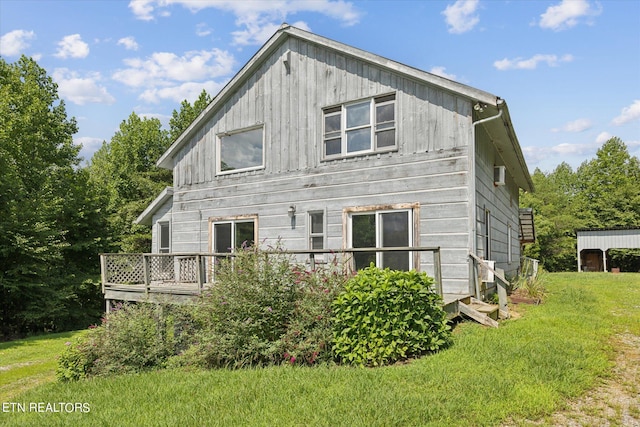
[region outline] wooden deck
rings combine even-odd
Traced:
[[[230,254],[101,254],[102,288],[108,312],[114,301],[129,301],[133,302],[146,301],[161,303],[188,303],[193,301],[211,287],[215,279],[214,267],[217,258],[230,256]],[[441,284],[439,248],[378,248],[374,249],[353,249],[348,252],[357,252],[381,250],[386,251],[429,251],[434,253],[434,267],[436,279],[436,292],[443,297],[443,307],[450,319],[456,318],[463,314],[481,323],[491,326],[497,326],[497,322],[491,318],[494,308],[490,309],[468,294],[459,294],[443,293]],[[287,251],[293,255],[310,255],[309,268],[315,268],[314,257],[316,253],[335,253],[335,251]]]

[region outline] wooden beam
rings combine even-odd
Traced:
[[[459,311],[463,314],[468,316],[481,324],[488,326],[497,328],[499,325],[499,323],[485,314],[482,313],[474,309],[468,305],[464,303],[459,301],[458,303]]]

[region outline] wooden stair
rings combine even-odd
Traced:
[[[470,302],[466,303],[461,301],[458,302],[458,308],[461,314],[463,314],[480,323],[487,326],[495,327],[499,327],[498,319],[500,310],[498,305],[490,304],[481,301],[475,298],[470,298]]]

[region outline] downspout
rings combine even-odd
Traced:
[[[476,126],[501,117],[503,113],[503,110],[499,108],[503,101],[499,98],[497,98],[496,106],[499,111],[496,115],[492,116],[473,122],[471,144],[470,161],[470,207],[471,251],[474,255],[477,255],[477,221],[476,217],[477,213],[477,208],[476,204],[477,200],[476,195]],[[479,285],[475,277],[474,261],[471,260],[469,271],[469,278],[473,280],[474,288],[469,291],[475,293],[475,298],[480,298],[480,292]]]

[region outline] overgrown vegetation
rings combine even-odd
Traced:
[[[434,290],[433,280],[424,273],[385,270],[372,266],[359,271],[345,286],[344,290],[338,295],[333,304],[334,328],[334,342],[333,349],[338,359],[349,364],[373,366],[384,365],[414,357],[446,347],[450,340],[450,329],[445,312],[442,308],[441,299]]]
[[[295,267],[290,256],[277,249],[267,252],[252,247],[240,251],[233,257],[219,262],[216,266],[216,285],[194,305],[124,304],[105,316],[101,325],[91,329],[85,336],[68,346],[60,359],[58,379],[69,380],[127,372],[137,372],[169,366],[185,366],[209,368],[229,367],[234,368],[285,364],[296,365],[314,365],[332,361],[331,343],[332,339],[331,303],[348,278],[342,266],[335,260],[313,271],[306,271],[303,266]]]
[[[88,413],[1,413],[0,423],[9,426],[47,425],[52,426],[86,426],[118,424],[124,426],[179,425],[264,425],[375,426],[390,425],[479,426],[547,424],[547,416],[566,407],[567,403],[601,383],[600,378],[610,375],[617,334],[640,336],[640,312],[636,307],[640,297],[640,274],[552,273],[547,276],[548,297],[544,305],[527,306],[523,318],[505,321],[496,330],[471,323],[458,324],[453,334],[453,345],[444,351],[406,363],[374,369],[356,369],[340,366],[298,367],[288,364],[260,369],[218,370],[173,369],[75,382],[55,382],[10,399],[20,402],[87,402],[92,410]],[[621,411],[601,424],[625,425]],[[0,360],[6,360],[7,349],[0,344]],[[58,340],[60,349],[67,338]],[[0,377],[0,382],[7,378],[6,371]],[[21,380],[14,379],[15,388]]]
[[[291,257],[278,249],[267,252],[252,247],[238,252],[236,257],[222,261],[216,267],[216,284],[197,307],[197,318],[201,326],[192,348],[173,360],[174,364],[208,367],[234,367],[276,365],[284,363],[294,365],[312,365],[332,360],[330,346],[331,338],[331,302],[346,279],[343,267],[335,260],[313,271],[308,271],[302,266],[294,267]]]

